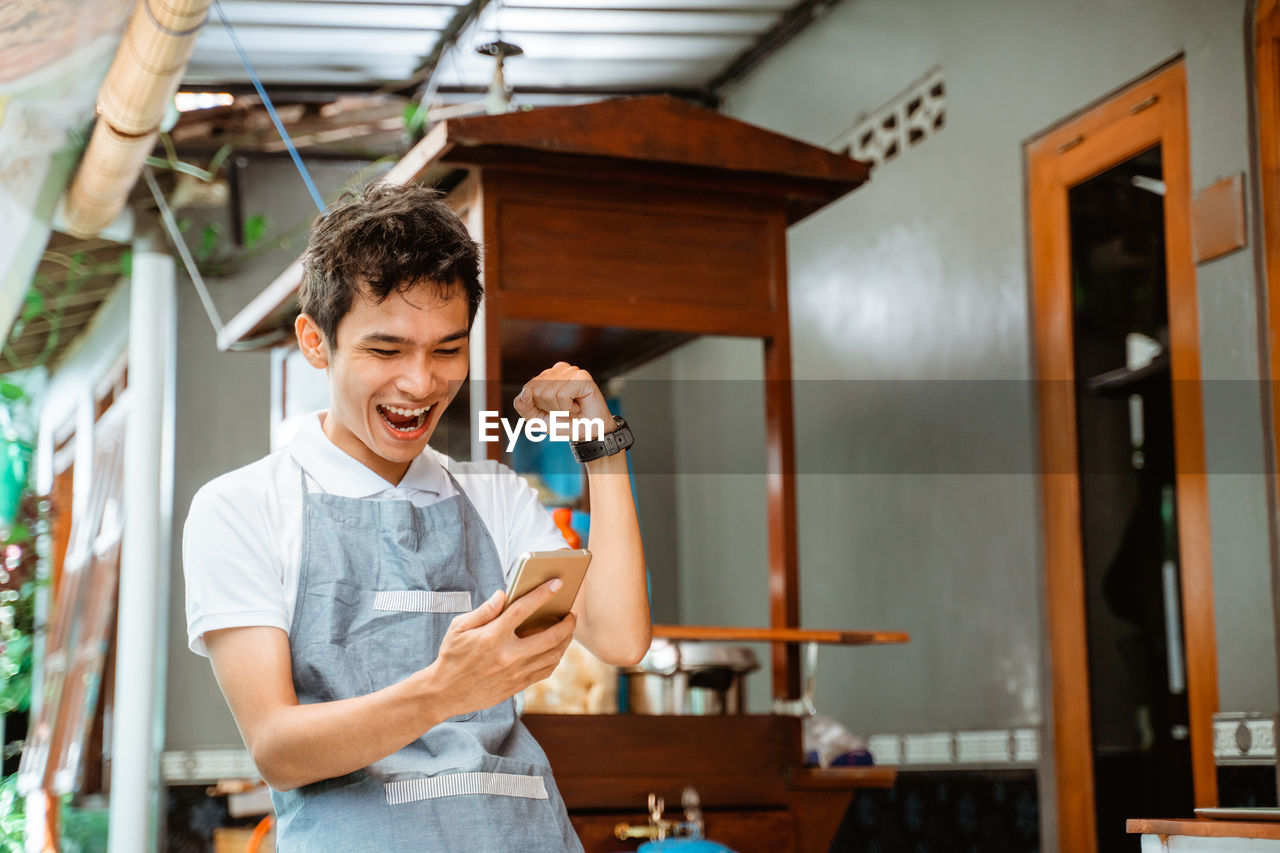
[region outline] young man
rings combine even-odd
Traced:
[[[585,462],[592,499],[592,563],[571,615],[542,633],[518,639],[513,629],[560,586],[553,580],[503,610],[505,582],[521,552],[567,547],[532,490],[504,466],[489,462],[459,463],[430,449],[426,442],[467,374],[469,330],[482,296],[476,246],[456,217],[426,188],[377,185],[331,208],[314,227],[306,257],[296,335],[306,360],[327,373],[331,408],[306,422],[288,448],[212,481],[194,497],[183,535],[190,648],[207,656],[261,775],[273,791],[280,851],[541,851],[580,850],[542,751],[515,715],[512,695],[550,674],[574,636],[605,662],[624,665],[637,662],[649,646],[650,626],[643,556],[624,452]],[[555,410],[617,426],[588,373],[560,362],[526,385],[514,403],[521,416],[546,418]]]

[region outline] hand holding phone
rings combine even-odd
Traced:
[[[571,610],[591,559],[591,553],[584,549],[571,550],[566,549],[557,551],[527,552],[523,554],[507,591],[505,609],[518,599],[542,584],[556,578],[563,582],[561,589],[518,626],[515,632],[518,636],[527,636],[554,625],[566,616]]]

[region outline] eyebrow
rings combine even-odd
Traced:
[[[379,343],[410,347],[415,345],[414,341],[404,337],[386,333],[374,332],[361,337],[359,343],[365,345]],[[469,338],[469,330],[464,328],[444,336],[433,343],[435,345],[452,342],[458,340]]]

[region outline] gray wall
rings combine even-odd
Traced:
[[[242,748],[242,741],[207,661],[187,649],[181,553],[181,532],[193,495],[205,482],[269,453],[269,356],[264,353],[226,353],[217,351],[213,329],[203,310],[193,285],[179,267],[177,397],[173,546],[165,748],[169,750],[225,747]],[[313,218],[314,205],[290,161],[284,159],[254,160],[246,164],[244,215],[265,214],[273,224],[271,235],[292,229],[293,224]],[[223,320],[229,319],[296,257],[305,244],[305,228],[302,233],[260,255],[236,274],[207,281]],[[309,162],[308,166],[322,194],[329,199],[362,164],[349,162]],[[225,211],[189,214],[196,221],[188,240],[197,246],[200,224],[212,217],[227,225]]]
[[[823,651],[818,706],[860,732],[904,732],[1040,724],[1044,710],[1041,498],[1036,478],[1036,412],[1026,379],[1032,375],[1023,144],[1033,136],[1184,51],[1188,76],[1193,187],[1249,168],[1244,3],[1237,0],[1045,3],[993,0],[960,4],[922,0],[861,0],[843,3],[729,92],[725,113],[824,146],[936,64],[945,72],[948,104],[946,128],[874,173],[870,184],[791,229],[789,241],[793,354],[797,391],[798,498],[803,618],[806,626],[906,629],[914,638],[907,647]],[[1221,708],[1265,711],[1277,707],[1260,404],[1253,390],[1234,386],[1232,406],[1216,406],[1205,389],[1210,486]],[[759,556],[765,547],[761,495],[750,488],[679,479],[681,616],[690,621],[759,621],[766,617]],[[1251,253],[1239,252],[1198,268],[1203,370],[1208,379],[1254,380],[1258,375],[1256,299]],[[693,458],[734,464],[707,424],[723,421],[696,400],[676,404],[676,447]],[[904,418],[924,397],[907,389],[920,380],[1004,380],[993,409],[977,419],[961,394],[942,392],[935,409]],[[736,342],[699,342],[672,355],[672,375],[736,376],[747,355]],[[957,422],[978,427],[971,435],[955,435]],[[1001,446],[995,466],[983,447]],[[881,417],[880,405],[907,407]],[[818,387],[806,380],[844,380]]]
[[[790,237],[794,365],[797,379],[845,381],[797,391],[798,497],[803,620],[807,626],[906,629],[914,636],[907,647],[823,651],[818,705],[856,730],[894,732],[1038,724],[1042,721],[1042,561],[1035,461],[1035,411],[1025,380],[1031,375],[1022,145],[1028,138],[1183,51],[1188,70],[1193,186],[1248,168],[1243,0],[1085,0],[1072,4],[985,0],[961,4],[924,0],[858,0],[842,4],[731,91],[726,113],[822,145],[936,64],[947,74],[947,127],[875,174],[870,184],[792,229]],[[681,381],[671,391],[672,442],[638,484],[650,534],[647,546],[661,618],[759,625],[767,619],[763,489],[759,475],[733,467],[762,445],[762,426],[750,420],[726,443],[724,411],[758,411],[750,399],[706,401]],[[1205,406],[1209,461],[1235,473],[1213,475],[1210,486],[1222,709],[1265,710],[1277,707],[1264,491],[1259,403],[1248,399],[1231,407]],[[184,288],[180,305],[179,404],[175,517],[183,518],[195,488],[211,477],[266,452],[267,368],[264,356],[217,354],[193,293]],[[1251,257],[1245,251],[1199,267],[1203,372],[1207,378],[1254,379],[1257,375],[1256,297]],[[885,425],[880,396],[915,380],[1011,379],[998,413],[984,423],[1013,472],[984,470],[977,444],[948,430],[960,401]],[[175,579],[168,724],[170,748],[239,743],[206,662],[185,651],[180,577]],[[758,376],[758,345],[707,339],[680,350],[649,375],[676,379]],[[217,284],[225,314],[245,303],[293,254],[283,253],[259,275]],[[278,179],[255,188],[258,197],[296,215],[310,202],[283,164]],[[663,478],[667,458],[730,474]],[[974,454],[968,473],[935,473],[941,463]],[[768,683],[757,675],[750,704],[762,708]],[[655,402],[654,427],[666,419]],[[329,187],[346,174],[336,166]]]
[[[652,620],[658,624],[681,622],[679,532],[674,472],[676,448],[671,440],[674,418],[674,400],[671,391],[671,358],[659,358],[632,370],[621,381],[605,387],[605,393],[621,400],[623,413],[636,436],[642,437],[629,453],[649,580]]]

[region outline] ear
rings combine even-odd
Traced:
[[[308,314],[300,314],[295,321],[295,333],[300,350],[309,364],[318,369],[327,369],[331,359],[328,344],[318,324]]]

